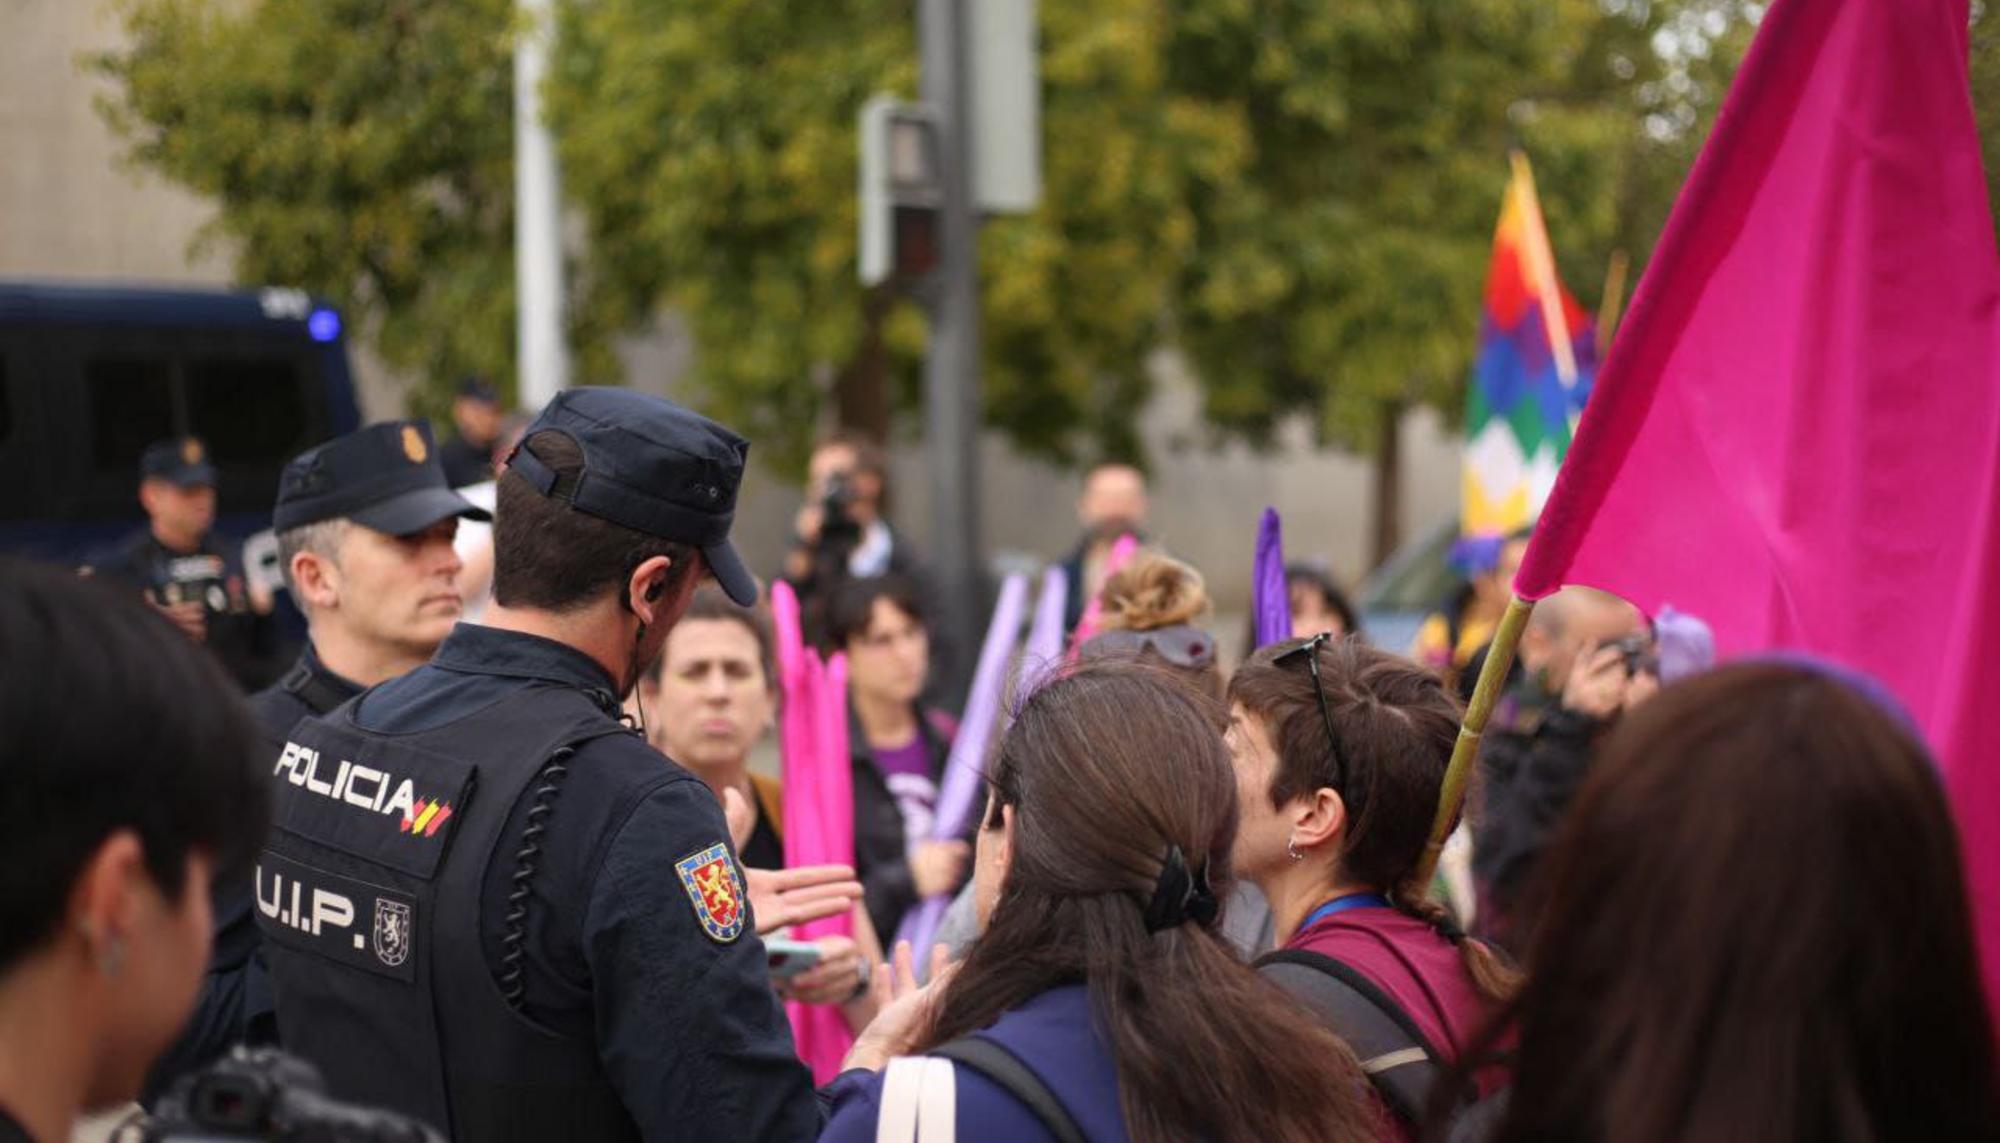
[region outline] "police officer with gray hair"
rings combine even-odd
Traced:
[[[562,392],[533,423],[499,479],[493,603],[484,625],[459,623],[430,662],[292,730],[272,769],[275,827],[255,880],[284,1046],[320,1066],[337,1096],[393,1108],[467,1139],[810,1138],[820,1110],[774,993],[721,807],[700,779],[664,758],[618,715],[706,575],[744,605],[756,600],[756,584],[727,538],[748,444],[729,430],[661,399],[623,390],[584,388]]]

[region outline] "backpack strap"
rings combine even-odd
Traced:
[[[1413,1128],[1421,1124],[1431,1089],[1443,1073],[1446,1061],[1403,1008],[1358,970],[1333,958],[1309,950],[1287,949],[1265,954],[1254,965],[1290,993],[1307,1001],[1352,1049],[1372,1084],[1398,1119]]]
[[[996,1084],[1029,1109],[1059,1143],[1086,1143],[1086,1137],[1066,1108],[1033,1071],[1008,1049],[992,1039],[975,1034],[958,1039],[931,1050],[928,1055],[949,1060],[968,1068]]]

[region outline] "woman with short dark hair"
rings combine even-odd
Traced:
[[[254,726],[234,684],[204,650],[136,600],[67,574],[14,561],[0,561],[0,835],[0,1139],[65,1140],[78,1113],[134,1099],[155,1059],[173,1040],[191,1010],[208,964],[211,941],[211,881],[217,870],[244,869],[263,835],[269,808]]]
[[[1236,790],[1212,702],[1156,668],[1117,660],[1083,665],[1035,690],[1020,709],[993,763],[975,870],[977,908],[986,930],[956,971],[924,992],[905,995],[866,1030],[848,1059],[850,1066],[877,1069],[902,1052],[942,1053],[956,1100],[952,1129],[964,1141],[1076,1137],[1091,1140],[1355,1140],[1373,1137],[1361,1076],[1341,1045],[1237,959],[1217,931],[1217,902],[1230,885]],[[835,1083],[833,1113],[823,1140],[889,1139],[905,1105],[880,1077],[849,1074]],[[1026,1070],[996,1081],[994,1053]]]
[[[1434,1083],[1467,1050],[1515,982],[1514,973],[1483,945],[1466,937],[1428,894],[1419,872],[1461,715],[1439,677],[1409,660],[1351,639],[1320,637],[1274,644],[1253,655],[1231,679],[1228,741],[1237,773],[1241,820],[1234,852],[1238,867],[1261,888],[1270,905],[1280,950],[1259,963],[1267,976],[1287,989],[1360,1056],[1383,1106],[1388,1134],[1413,1139]],[[1491,1071],[1480,1076],[1485,1089],[1497,1087],[1503,1076]]]
[[[1604,745],[1559,834],[1530,955],[1531,975],[1506,1025],[1517,1035],[1515,1078],[1494,1139],[1511,1141],[1992,1140],[2000,1137],[2000,1084],[1987,1001],[1981,987],[1956,831],[1935,766],[1905,719],[1874,684],[1808,665],[1763,662],[1726,667],[1675,685],[1626,717]]]
[[[843,581],[826,602],[826,633],[828,646],[847,655],[855,840],[855,868],[863,883],[870,920],[884,941],[893,941],[904,914],[922,898],[958,890],[970,851],[965,841],[932,838],[939,786],[956,727],[949,715],[921,703],[930,673],[930,628],[923,598],[913,582],[896,575]]]

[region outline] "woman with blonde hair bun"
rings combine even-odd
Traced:
[[[1099,633],[1079,646],[1080,659],[1133,658],[1167,668],[1187,678],[1213,697],[1222,697],[1223,680],[1216,653],[1216,640],[1200,624],[1213,610],[1201,573],[1184,562],[1156,553],[1142,552],[1106,580],[1100,592],[1101,624]]]

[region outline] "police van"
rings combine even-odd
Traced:
[[[286,460],[312,444],[357,428],[360,420],[339,313],[299,290],[243,291],[0,282],[0,490],[0,551],[76,564],[144,523],[136,497],[138,457],[147,444],[188,434],[202,438],[218,471],[218,533],[242,539],[268,529],[279,473]]]

